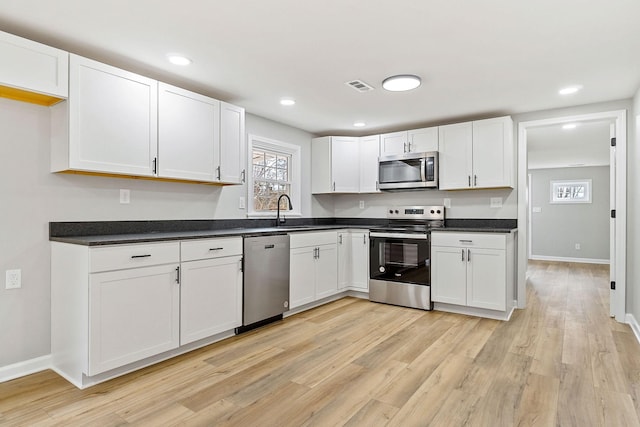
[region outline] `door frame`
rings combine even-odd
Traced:
[[[626,194],[627,142],[627,127],[626,120],[627,110],[612,111],[551,118],[528,121],[518,123],[518,240],[517,269],[518,273],[517,282],[517,308],[526,308],[526,273],[528,261],[528,243],[530,237],[528,233],[529,209],[529,197],[527,189],[528,162],[527,153],[527,130],[536,127],[583,121],[611,120],[615,126],[616,142],[615,158],[616,162],[615,181],[610,183],[612,193],[617,195],[616,204],[615,235],[609,237],[615,240],[615,253],[610,255],[615,262],[611,274],[612,280],[616,281],[616,290],[611,292],[611,313],[618,322],[625,322],[626,318],[626,208],[627,198]]]

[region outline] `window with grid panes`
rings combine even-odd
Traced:
[[[253,197],[253,203],[254,211],[258,212],[273,211],[277,211],[277,200],[282,193],[291,196],[290,168],[292,155],[267,150],[259,148],[253,148],[252,153]],[[286,200],[284,200],[281,209],[287,209]]]

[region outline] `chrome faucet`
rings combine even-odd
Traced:
[[[281,194],[278,199],[277,202],[277,210],[276,227],[280,225],[280,223],[282,223],[286,222],[286,218],[280,219],[280,203],[282,198],[284,197],[287,199],[288,203],[288,210],[292,210],[293,208],[291,201],[288,195],[286,194]]]

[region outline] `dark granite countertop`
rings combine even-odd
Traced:
[[[142,243],[164,241],[213,238],[217,237],[270,235],[300,232],[346,229],[368,229],[388,225],[388,219],[366,218],[308,218],[306,219],[289,219],[286,224],[275,228],[273,220],[169,220],[147,221],[107,221],[85,222],[51,222],[49,226],[50,232],[50,241],[89,246]],[[516,219],[447,219],[444,227],[441,231],[511,233],[516,229],[517,223]]]

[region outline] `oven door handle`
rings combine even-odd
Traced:
[[[428,240],[427,233],[423,234],[393,233],[371,232],[369,237],[378,238],[393,238],[398,239],[419,240]]]

